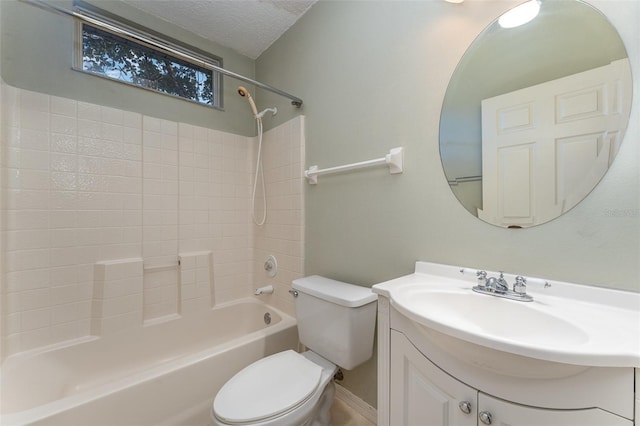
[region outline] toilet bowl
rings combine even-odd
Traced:
[[[300,341],[310,350],[301,354],[291,350],[278,353],[257,361],[238,372],[221,388],[214,400],[211,410],[211,417],[215,426],[330,426],[330,409],[335,392],[333,377],[339,366],[349,370],[372,358],[377,296],[370,289],[317,276],[310,276],[292,282]]]
[[[288,350],[262,359],[250,365],[242,370],[226,383],[216,396],[210,413],[215,426],[243,425],[260,426],[282,426],[293,425],[325,426],[329,425],[329,412],[335,389],[332,379],[337,369],[335,365],[310,351],[301,354]]]

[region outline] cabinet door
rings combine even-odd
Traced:
[[[633,426],[633,422],[629,420],[597,408],[580,410],[561,410],[534,408],[520,405],[494,398],[479,392],[478,403],[479,413],[490,413],[492,422],[486,424],[505,426],[602,426]],[[478,424],[482,426],[483,422],[479,420]]]
[[[390,379],[390,426],[475,426],[477,422],[477,411],[476,407],[477,391],[463,384],[442,371],[432,363],[409,342],[403,334],[392,330],[391,334]]]

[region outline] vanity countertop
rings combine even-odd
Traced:
[[[550,287],[534,284],[528,286],[527,291],[535,299],[531,302],[516,301],[473,292],[472,288],[476,283],[476,277],[461,273],[460,267],[417,261],[415,273],[372,286],[374,292],[389,299],[391,306],[417,324],[448,336],[495,350],[545,361],[586,366],[611,367],[640,367],[640,294],[636,293],[549,280]],[[516,280],[513,274],[504,274],[505,278],[510,285]]]

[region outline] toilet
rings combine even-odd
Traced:
[[[330,426],[330,410],[335,392],[333,377],[339,367],[350,370],[370,359],[373,353],[377,295],[367,288],[333,280],[315,275],[296,280],[292,283],[298,327],[299,338],[308,350],[302,353],[288,350],[263,358],[244,368],[225,383],[215,397],[211,411],[212,424],[218,426],[240,425],[263,426]]]

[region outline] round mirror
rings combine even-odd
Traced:
[[[446,177],[454,194],[467,210],[484,221],[502,227],[522,228],[544,223],[557,217],[572,208],[592,190],[606,172],[617,154],[628,123],[632,94],[631,71],[625,47],[617,32],[605,16],[593,7],[580,1],[543,1],[533,0],[516,7],[502,16],[526,9],[533,10],[534,15],[513,24],[507,24],[505,19],[496,20],[480,34],[465,53],[453,74],[444,99],[440,124],[440,154]]]

